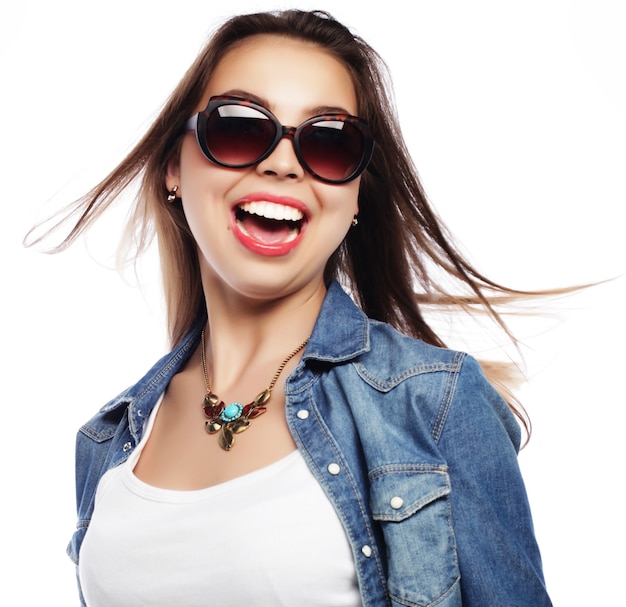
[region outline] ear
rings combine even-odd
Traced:
[[[165,185],[168,192],[172,190],[174,186],[178,186],[177,196],[182,197],[180,186],[180,165],[178,156],[172,158],[168,161],[165,178]]]

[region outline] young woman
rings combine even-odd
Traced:
[[[386,95],[384,69],[374,50],[325,13],[290,11],[235,17],[220,28],[186,74],[152,127],[130,155],[75,208],[79,216],[63,247],[80,235],[131,182],[141,180],[133,222],[143,244],[154,226],[161,255],[172,351],[80,429],[77,442],[78,526],[68,550],[77,565],[82,603],[91,606],[139,605],[460,606],[549,606],[524,488],[516,460],[521,434],[515,409],[494,366],[483,369],[470,355],[448,350],[422,316],[422,304],[469,310],[481,308],[500,322],[492,303],[519,295],[482,277],[456,250],[425,199]]]

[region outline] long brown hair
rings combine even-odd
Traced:
[[[476,270],[456,248],[450,236],[428,202],[400,132],[391,98],[386,65],[372,48],[325,12],[289,10],[232,17],[217,30],[184,76],[141,141],[103,181],[70,207],[69,212],[56,226],[71,220],[74,226],[54,251],[60,251],[77,239],[128,186],[138,181],[140,185],[129,227],[138,254],[144,251],[156,233],[160,254],[171,345],[179,342],[205,308],[196,247],[180,205],[166,203],[165,175],[168,162],[178,154],[185,122],[196,110],[215,67],[228,50],[248,37],[263,34],[285,36],[313,43],[332,53],[351,72],[361,116],[367,121],[376,144],[372,160],[362,179],[359,196],[359,225],[349,233],[326,267],[326,278],[338,278],[369,317],[389,323],[406,334],[441,347],[444,341],[423,317],[422,308],[426,305],[470,312],[485,311],[514,342],[495,306],[529,295],[496,284]],[[525,416],[506,388],[505,365],[483,365],[488,377],[501,391],[526,426]]]

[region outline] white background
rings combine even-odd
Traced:
[[[620,277],[583,294],[549,302],[550,317],[512,324],[521,333],[530,381],[520,394],[534,422],[534,437],[520,456],[532,505],[548,583],[555,605],[625,604],[622,591],[624,528],[623,394],[625,270],[623,209],[626,205],[626,19],[622,1],[389,1],[321,0],[315,3],[294,2],[302,8],[326,8],[370,42],[386,58],[395,82],[398,108],[405,135],[431,200],[478,267],[493,278],[519,288],[547,288]],[[212,28],[231,13],[278,7],[270,2],[132,1],[88,2],[28,0],[0,7],[0,134],[0,166],[2,274],[2,399],[0,457],[2,469],[2,543],[5,562],[0,604],[65,605],[76,604],[73,568],[63,551],[74,527],[73,451],[75,430],[101,405],[142,374],[166,348],[155,260],[149,257],[139,290],[108,268],[121,225],[117,217],[106,221],[91,237],[89,252],[82,242],[63,255],[51,256],[21,246],[21,238],[34,222],[58,209],[107,173],[138,138],[192,60]]]

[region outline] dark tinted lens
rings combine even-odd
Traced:
[[[360,130],[353,124],[339,120],[322,120],[306,126],[300,134],[299,141],[300,150],[303,158],[313,172],[328,180],[335,181],[340,181],[352,175],[361,162],[364,147],[363,136]]]
[[[276,127],[273,121],[256,109],[242,105],[229,104],[217,107],[208,117],[205,136],[208,149],[216,160],[228,166],[237,167],[253,164],[266,152],[273,142],[276,134]]]

